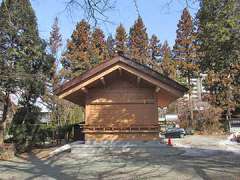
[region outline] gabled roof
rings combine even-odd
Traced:
[[[77,77],[65,83],[61,86],[55,90],[55,94],[59,96],[60,96],[67,92],[71,90],[80,84],[87,81],[88,80],[106,70],[118,64],[127,66],[135,70],[145,74],[153,79],[157,80],[158,81],[162,84],[172,88],[179,92],[180,94],[184,94],[184,93],[189,90],[175,81],[155,71],[150,68],[139,63],[124,56],[117,56],[110,60],[107,60],[88,71]]]

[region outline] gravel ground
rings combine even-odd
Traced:
[[[180,179],[178,180],[187,179],[217,179],[236,180],[240,179],[240,154],[236,151],[233,152],[226,149],[225,145],[219,142],[224,141],[224,137],[194,136],[190,136],[183,139],[173,139],[174,146],[170,147],[162,145],[157,142],[150,142],[146,143],[142,142],[136,143],[122,143],[110,144],[106,143],[98,144],[94,143],[85,145],[76,143],[72,144],[72,149],[71,153],[64,153],[44,160],[38,158],[34,155],[30,154],[27,160],[16,158],[11,161],[0,161],[0,179],[30,179],[57,179],[61,180],[76,179],[122,179],[126,180],[157,179],[165,179],[169,180]],[[235,147],[240,148],[239,145]]]
[[[240,155],[240,144],[235,142],[232,142],[227,139],[227,136],[207,136],[195,135],[193,136],[187,136],[186,138],[182,139],[174,139],[174,141],[173,143],[175,147],[181,147],[186,148],[186,154],[190,148],[191,149],[195,150],[193,149],[199,150],[199,149],[206,152],[217,151],[223,151],[232,152]]]

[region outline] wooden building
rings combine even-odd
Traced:
[[[80,76],[75,78],[64,84],[55,91],[58,96],[81,106],[85,108],[85,120],[84,131],[86,140],[95,140],[99,141],[104,140],[157,140],[159,135],[158,114],[158,107],[165,107],[171,102],[184,95],[187,89],[176,82],[154,71],[149,68],[127,58],[122,56],[118,56],[110,60],[104,62]]]

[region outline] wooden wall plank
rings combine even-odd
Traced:
[[[91,125],[106,125],[106,127],[113,126],[127,126],[135,124],[143,125],[146,124],[157,124],[158,120],[157,106],[155,92],[155,88],[140,88],[123,79],[111,84],[104,88],[96,88],[89,90],[86,106],[86,118],[85,123]]]

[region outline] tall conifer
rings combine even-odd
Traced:
[[[81,21],[81,22],[76,25],[76,28],[73,33],[70,40],[68,41],[67,46],[67,50],[64,54],[62,59],[62,63],[64,68],[62,71],[62,75],[66,78],[75,77],[90,69],[92,66],[90,60],[90,25],[84,20]]]
[[[214,1],[200,0],[200,8],[197,14],[198,30],[198,43],[200,47],[199,52],[201,68],[202,72],[208,74],[206,86],[210,93],[210,102],[214,105],[220,107],[226,111],[227,117],[229,117],[231,111],[238,107],[240,110],[240,80],[239,76],[240,58],[240,44],[239,46],[240,38],[240,26],[239,22],[240,14],[240,6],[239,1],[226,1],[224,0]]]
[[[57,16],[54,20],[54,22],[52,26],[52,29],[50,33],[50,38],[49,42],[51,53],[52,54],[55,56],[56,56],[59,49],[62,45],[62,38],[60,33],[59,22]]]
[[[7,94],[15,93],[17,89],[20,96],[19,103],[21,106],[18,110],[13,119],[11,128],[14,140],[17,150],[20,150],[25,144],[27,147],[31,146],[34,141],[36,128],[32,127],[36,122],[39,109],[36,105],[36,102],[38,98],[44,95],[45,91],[45,81],[50,78],[50,75],[53,63],[53,59],[50,55],[46,54],[46,43],[40,39],[38,32],[36,18],[34,11],[29,0],[4,0],[1,5],[0,12],[1,16],[0,17],[0,42],[1,46],[0,50],[1,64],[4,68],[4,73],[1,67],[1,75],[3,74],[7,75],[4,81],[1,81],[1,89],[8,89]],[[10,89],[5,87],[15,87],[15,89]]]
[[[189,91],[189,105],[190,113],[189,126],[192,126],[193,116],[192,97],[191,92],[192,92],[191,88],[192,86],[191,82],[191,78],[195,77],[198,75],[197,54],[196,39],[196,35],[194,31],[194,28],[192,18],[187,8],[184,8],[181,18],[177,26],[178,28],[176,32],[177,32],[177,36],[173,50],[174,54],[174,58],[177,64],[178,72],[180,72],[180,74],[179,75],[186,78],[187,84],[190,90]]]
[[[62,105],[61,101],[63,100],[59,100],[58,97],[55,96],[53,91],[59,86],[61,80],[59,76],[58,69],[59,65],[59,61],[58,54],[59,50],[62,45],[62,37],[60,32],[60,28],[58,22],[58,18],[56,17],[52,26],[52,29],[50,33],[49,43],[49,47],[52,55],[53,56],[55,61],[54,62],[52,78],[49,83],[50,85],[49,89],[48,87],[48,92],[45,97],[45,101],[47,101],[49,106],[48,106],[51,111],[51,120],[56,121],[58,126],[62,125],[61,124],[60,117],[61,112],[60,111]]]
[[[15,44],[13,43],[19,39],[15,36],[17,32],[17,30],[13,23],[12,14],[9,14],[9,12],[8,8],[10,8],[10,5],[8,1],[2,1],[0,9],[0,84],[1,90],[0,95],[0,99],[3,104],[3,112],[1,122],[3,122],[6,120],[8,111],[10,106],[10,94],[15,92],[17,88],[17,84],[16,77],[13,75],[17,72],[16,66],[13,65],[16,63],[16,58],[18,58],[16,51]],[[0,141],[3,140],[1,136]],[[1,127],[0,127],[1,130],[3,128]],[[1,141],[0,144],[2,143]]]
[[[103,32],[100,28],[95,28],[93,32],[91,38],[91,63],[93,66],[98,64],[102,62],[108,58],[109,58],[109,53],[108,55],[107,47],[105,39],[105,36]]]
[[[149,57],[148,52],[148,36],[146,30],[146,28],[141,17],[139,16],[137,20],[135,22],[133,26],[130,30],[129,37],[129,49],[131,58],[138,60],[140,63],[145,64],[146,64],[146,59],[150,58]]]
[[[115,54],[115,46],[114,48],[115,44],[115,41],[112,36],[113,35],[109,35],[107,39],[106,46],[107,44],[107,50],[110,58],[113,58]]]
[[[157,62],[159,62],[160,58],[161,46],[160,41],[157,36],[153,34],[150,39],[149,42],[149,52],[151,60],[153,60]]]
[[[172,59],[171,50],[169,46],[167,41],[166,40],[163,44],[161,49],[162,59],[161,65],[162,69],[164,75],[173,79],[175,79],[176,75],[176,71],[174,61]]]
[[[55,65],[53,69],[53,76],[49,84],[52,86],[48,89],[49,91],[47,95],[46,95],[48,99],[45,102],[47,101],[49,106],[48,106],[51,111],[50,116],[52,122],[57,124],[58,128],[67,123],[76,123],[80,122],[81,119],[82,121],[82,110],[80,106],[71,103],[65,100],[61,99],[60,99],[51,91],[53,90],[57,87],[58,87],[61,82],[61,74],[58,70],[59,66],[58,61],[59,57],[58,56],[60,47],[62,46],[62,40],[60,32],[60,28],[58,24],[58,20],[59,19],[55,18],[52,28],[52,30],[50,33],[50,40],[49,47],[53,56],[55,60]]]
[[[15,68],[14,72],[18,77],[18,83],[17,87],[22,89],[23,94],[21,97],[20,102],[22,102],[27,106],[33,106],[36,100],[36,97],[40,96],[43,92],[41,88],[44,89],[42,80],[47,76],[51,67],[53,61],[45,52],[46,44],[40,38],[38,32],[36,18],[34,11],[29,0],[24,0],[20,1],[14,0],[3,0],[1,7],[1,13],[2,15],[0,19],[1,23],[1,36],[0,40],[1,44],[1,49],[0,51],[2,59],[3,65],[11,65],[11,69],[12,68]],[[37,76],[40,78],[36,79],[32,76]],[[10,79],[14,74],[9,74]],[[4,68],[6,69],[10,68],[10,66]],[[22,78],[27,77],[29,78]]]
[[[57,69],[59,65],[59,60],[57,56],[58,54],[59,49],[62,45],[62,37],[60,31],[59,25],[58,22],[58,18],[56,17],[52,26],[52,29],[50,33],[49,44],[49,46],[51,53],[55,60],[53,68],[53,70],[52,85],[54,90],[57,86],[59,82],[58,81],[57,73]]]
[[[125,30],[125,29],[121,23],[117,28],[116,31],[115,42],[116,40],[115,44],[116,52],[119,54],[123,54],[123,55],[125,54],[126,56],[127,52],[127,34]]]

